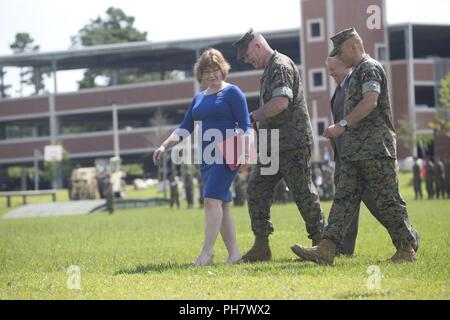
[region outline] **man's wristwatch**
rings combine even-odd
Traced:
[[[344,119],[343,119],[339,121],[338,124],[338,125],[342,127],[346,130],[348,130],[349,126],[348,128],[348,124],[346,120]]]

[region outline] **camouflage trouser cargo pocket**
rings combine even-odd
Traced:
[[[388,231],[396,248],[414,243],[414,231],[408,220],[406,205],[399,192],[397,175],[395,165],[395,160],[391,158],[382,158],[384,159],[353,161],[347,161],[342,163],[339,183],[337,184],[335,198],[331,210],[328,223],[324,233],[325,237],[339,243],[357,211],[361,201],[363,189],[370,194],[378,213],[377,220],[381,222]]]
[[[270,208],[272,204],[275,187],[280,180],[284,178],[294,198],[298,208],[305,222],[306,228],[310,238],[316,238],[320,236],[323,230],[323,214],[321,209],[317,192],[312,182],[311,171],[310,146],[302,150],[293,150],[280,153],[280,169],[275,175],[261,175],[260,167],[258,164],[253,170],[249,179],[248,192],[249,212],[252,224],[252,229],[255,234],[262,235],[267,235],[273,232],[273,226],[270,220]]]

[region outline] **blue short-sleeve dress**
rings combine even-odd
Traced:
[[[235,85],[230,84],[218,92],[212,94],[208,94],[204,91],[200,92],[194,97],[182,123],[179,128],[187,130],[191,133],[194,129],[194,122],[201,122],[201,129],[199,133],[199,138],[203,137],[203,133],[209,129],[218,129],[222,133],[223,137],[227,137],[227,131],[240,128],[243,132],[247,132],[250,128],[250,122],[248,108],[245,96],[241,90]],[[228,202],[232,201],[230,190],[231,183],[239,170],[232,171],[226,163],[215,163],[207,164],[201,156],[202,161],[200,167],[203,183],[203,197],[216,199]],[[205,149],[210,143],[214,143],[214,139],[211,141],[205,141],[202,138],[201,147],[202,154]]]

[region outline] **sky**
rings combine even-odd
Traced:
[[[81,28],[100,15],[104,16],[105,11],[111,6],[120,8],[128,15],[135,17],[135,26],[139,31],[148,31],[147,40],[156,42],[162,41],[244,33],[250,26],[260,32],[300,27],[300,0],[229,0],[225,1],[203,0],[80,0],[72,1],[50,0],[0,0],[0,56],[12,54],[9,46],[14,40],[15,34],[19,32],[28,32],[35,40],[35,44],[40,45],[40,51],[44,52],[69,49],[72,36],[76,35]],[[443,24],[450,24],[450,0],[386,0],[388,23],[415,22]],[[67,71],[58,76],[60,92],[76,90],[75,78],[80,78],[80,71]],[[273,14],[276,9],[277,15]]]

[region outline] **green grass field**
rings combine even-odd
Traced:
[[[215,264],[204,267],[191,267],[190,262],[198,255],[203,239],[203,211],[199,209],[144,208],[117,212],[113,215],[98,213],[82,216],[0,220],[0,299],[450,299],[449,262],[450,200],[413,200],[410,174],[401,174],[402,195],[407,202],[411,223],[421,232],[421,246],[416,263],[396,265],[378,261],[389,258],[395,251],[386,232],[363,206],[360,221],[360,228],[355,257],[337,257],[334,267],[318,266],[309,262],[297,263],[289,247],[296,242],[308,244],[304,225],[294,204],[273,205],[272,215],[275,231],[271,238],[273,261],[268,263],[225,265],[226,251],[221,239],[217,240]],[[254,243],[246,207],[233,209],[240,251],[244,252]],[[370,275],[367,268],[372,265],[379,266],[382,276],[379,289],[369,289],[367,285]],[[68,289],[67,282],[74,275],[67,271],[72,264],[80,267],[81,289]],[[128,197],[145,197],[157,194],[153,191],[129,192]],[[0,216],[7,212],[5,198],[0,198]],[[30,198],[29,202],[50,201],[49,197]],[[328,213],[332,202],[322,202],[322,208]],[[68,196],[62,190],[57,199],[62,201]],[[14,203],[18,206],[19,198]]]

